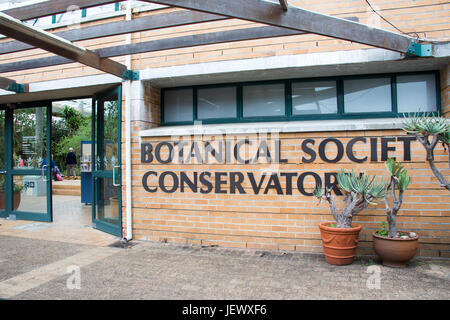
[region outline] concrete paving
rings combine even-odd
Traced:
[[[14,220],[0,219],[0,235],[17,236],[34,239],[60,241],[76,244],[98,246],[105,246],[118,239],[117,237],[113,236],[92,228],[92,215],[91,206],[82,204],[79,196],[68,196],[58,195],[53,197],[53,223],[37,222],[18,220]]]
[[[90,207],[79,203],[79,197],[54,196],[55,210],[55,222],[51,224],[0,219],[0,299],[189,299],[358,299],[450,299],[450,260],[413,260],[407,268],[397,269],[385,267],[370,258],[358,258],[352,265],[338,267],[327,264],[322,256],[287,252],[270,252],[209,247],[198,247],[149,242],[133,242],[124,249],[117,238],[94,229],[90,225]]]
[[[450,262],[442,260],[424,261],[416,260],[405,269],[394,269],[378,265],[370,260],[358,260],[350,266],[338,267],[327,264],[321,255],[292,254],[231,249],[186,247],[160,243],[140,242],[129,248],[79,246],[74,249],[73,244],[11,237],[6,241],[2,236],[2,253],[8,251],[4,246],[22,248],[41,253],[41,255],[29,255],[25,261],[20,253],[8,255],[8,262],[0,264],[0,298],[17,299],[223,299],[446,299],[450,299]],[[47,257],[47,264],[43,265],[42,256]],[[72,286],[78,278],[78,288]],[[22,269],[16,271],[15,265]],[[29,264],[26,269],[22,264]]]

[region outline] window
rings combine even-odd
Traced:
[[[398,112],[428,112],[437,110],[436,87],[436,78],[435,74],[420,74],[418,75],[411,75],[397,76],[397,90]]]
[[[62,23],[75,24],[80,23],[81,19],[82,18],[95,16],[101,14],[105,14],[121,10],[121,3],[117,2],[116,3],[110,4],[91,7],[80,10],[78,6],[74,5],[68,7],[66,12],[58,14],[52,16],[52,23]]]
[[[169,90],[165,91],[164,98],[164,122],[170,123],[173,122],[179,122],[192,121],[193,115],[193,89],[178,89],[176,90]]]
[[[292,85],[292,115],[317,114],[324,114],[337,113],[337,90],[336,81],[321,81],[315,82],[294,82]]]
[[[226,118],[235,118],[237,114],[236,93],[236,87],[219,87],[217,88],[207,88],[198,90],[198,119],[203,120],[207,119]]]
[[[439,88],[439,74],[436,70],[427,72],[371,75],[346,76],[326,78],[283,80],[213,85],[206,85],[178,88],[162,89],[163,108],[162,117],[162,125],[191,124],[200,119],[203,123],[224,123],[237,122],[306,120],[393,117],[399,117],[404,113],[427,112],[436,113],[440,111]]]
[[[390,78],[374,78],[372,79],[360,79],[344,80],[344,99],[345,113],[357,113],[380,112],[392,112],[391,93],[391,82]]]
[[[243,117],[279,116],[285,116],[285,94],[284,83],[280,84],[252,85],[243,86]]]

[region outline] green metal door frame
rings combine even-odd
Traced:
[[[52,207],[52,199],[51,144],[51,125],[52,113],[51,102],[41,102],[34,104],[18,104],[11,107],[2,108],[5,110],[5,126],[4,135],[5,139],[4,152],[4,160],[5,164],[4,168],[5,174],[5,210],[0,212],[0,217],[13,217],[16,219],[49,222],[53,222]],[[14,129],[13,125],[14,119],[14,110],[19,109],[32,108],[45,108],[46,112],[46,158],[48,164],[46,170],[32,169],[14,169],[13,156],[13,135]],[[13,177],[22,175],[43,176],[46,180],[46,197],[47,213],[40,213],[24,211],[13,211]]]
[[[96,215],[99,202],[99,196],[97,188],[98,180],[100,178],[115,178],[121,183],[121,99],[121,85],[113,89],[98,93],[93,97],[92,104],[92,138],[91,151],[92,157],[91,161],[92,165],[92,190],[93,194],[92,201],[92,223],[95,228],[108,233],[112,234],[121,238],[122,236],[122,205],[121,186],[118,195],[118,225],[113,224],[97,219]],[[118,163],[119,169],[114,177],[114,172],[109,171],[97,166],[98,162],[96,156],[103,160],[104,126],[104,101],[117,100],[118,114]],[[97,111],[97,105],[100,110]]]
[[[3,153],[3,157],[4,161],[3,162],[3,166],[0,166],[0,175],[2,175],[5,177],[4,182],[4,187],[6,187],[6,159],[6,148],[7,140],[8,139],[4,139]],[[4,111],[4,116],[3,120],[1,118],[0,121],[3,121],[3,131],[1,132],[0,133],[5,138],[6,138],[6,110],[7,109],[2,106],[0,106],[0,111]],[[5,207],[2,209],[0,209],[0,217],[5,217],[6,215],[6,202]],[[3,193],[4,200],[5,203],[7,199],[6,194],[6,190],[4,190],[4,195]]]

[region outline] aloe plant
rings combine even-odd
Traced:
[[[336,222],[336,228],[351,228],[353,216],[366,208],[370,204],[374,204],[373,200],[384,198],[386,194],[388,184],[386,180],[378,179],[374,176],[365,175],[360,173],[356,174],[353,170],[348,172],[342,169],[337,175],[337,180],[339,188],[343,191],[345,197],[344,201],[345,205],[343,209],[339,212],[337,208],[334,196],[331,193],[331,188],[322,189],[322,185],[319,184],[312,194],[320,200],[324,199],[329,203],[331,212]]]
[[[408,133],[415,135],[418,140],[424,147],[426,151],[426,158],[433,173],[439,181],[442,187],[443,187],[450,191],[450,183],[444,176],[436,166],[434,162],[434,150],[439,141],[448,150],[449,156],[449,168],[450,166],[450,122],[448,118],[433,116],[434,117],[429,117],[424,114],[420,115],[416,114],[414,116],[404,119],[403,127],[402,129]]]
[[[396,221],[396,217],[398,212],[399,211],[403,201],[403,194],[410,182],[410,178],[408,175],[407,170],[402,167],[402,165],[391,158],[390,158],[384,163],[390,175],[390,182],[387,188],[388,193],[390,189],[392,193],[392,208],[389,204],[387,196],[385,198],[385,203],[387,216],[388,226],[388,237],[396,237],[397,233]]]
[[[19,192],[23,190],[23,186],[19,184],[15,183],[13,183],[13,191],[14,193]],[[4,175],[0,175],[0,191],[4,191],[5,189],[5,179]]]

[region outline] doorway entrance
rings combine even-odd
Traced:
[[[15,104],[0,107],[0,130],[3,134],[0,141],[0,217],[22,220],[53,222],[54,204],[52,193],[52,179],[54,175],[54,158],[52,154],[52,101]],[[92,99],[92,110],[90,118],[92,127],[91,134],[91,156],[88,162],[78,158],[78,169],[81,162],[93,164],[85,168],[91,171],[92,180],[91,184],[92,200],[92,227],[122,238],[121,187],[121,86],[114,89],[96,94]]]

